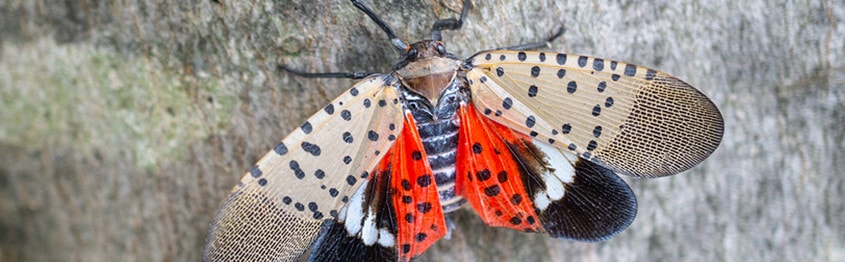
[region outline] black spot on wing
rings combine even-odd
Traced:
[[[604,67],[603,59],[601,59],[595,58],[593,62],[593,70],[598,71],[602,71]]]
[[[566,62],[567,56],[564,54],[560,53],[556,55],[556,61],[558,65],[564,65]]]

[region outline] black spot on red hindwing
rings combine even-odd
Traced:
[[[418,150],[412,152],[411,156],[413,160],[418,161],[422,159],[422,155],[420,151]]]
[[[411,184],[409,180],[405,179],[404,179],[401,181],[402,189],[406,191],[410,191],[411,189]]]
[[[472,149],[473,153],[478,154],[480,154],[482,151],[482,145],[479,143],[477,142],[472,145]]]
[[[508,179],[508,175],[507,171],[503,170],[504,171],[500,171],[497,175],[497,178],[499,183],[503,183],[507,181]]]
[[[513,217],[509,220],[510,223],[514,225],[518,225],[522,223],[522,219],[518,217],[515,216]]]
[[[516,206],[520,204],[522,202],[523,198],[520,194],[513,194],[510,200],[512,204]]]
[[[491,177],[491,171],[490,173],[489,169],[484,169],[482,170],[477,172],[476,175],[478,181],[485,181]]]
[[[501,191],[501,187],[500,189],[499,185],[494,185],[484,188],[484,192],[486,196],[492,197],[497,196]]]
[[[428,187],[431,183],[431,176],[427,174],[424,175],[420,176],[419,176],[416,181],[418,186],[421,187]]]
[[[415,239],[417,242],[421,242],[423,241],[427,238],[427,234],[423,233],[418,233],[415,235]]]
[[[419,212],[424,214],[430,212],[432,208],[432,204],[429,202],[425,202],[417,204],[417,209]]]

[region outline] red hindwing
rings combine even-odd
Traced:
[[[456,171],[456,185],[459,195],[467,199],[473,208],[488,225],[511,228],[522,231],[537,232],[544,232],[531,201],[531,196],[527,194],[521,176],[523,168],[513,155],[506,143],[516,145],[521,143],[519,136],[526,136],[521,134],[517,134],[509,129],[484,117],[470,104],[461,105],[459,114],[461,119]]]
[[[438,240],[447,234],[447,229],[434,178],[414,121],[410,114],[406,114],[406,123],[396,142],[378,166],[378,175],[389,174],[390,180],[390,195],[395,209],[397,228],[397,238],[396,245],[400,261],[406,261],[421,254]]]

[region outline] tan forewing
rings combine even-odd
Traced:
[[[708,98],[692,86],[670,75],[656,70],[615,61],[591,57],[544,52],[514,51],[487,51],[475,55],[468,61],[473,67],[466,74],[476,108],[493,120],[511,128],[575,153],[581,157],[603,165],[623,174],[644,177],[664,176],[684,171],[701,162],[715,150],[721,140],[724,124],[720,112]]]
[[[403,126],[403,114],[396,87],[397,80],[391,75],[374,75],[364,79],[307,120],[302,126],[285,138],[268,153],[244,176],[221,206],[215,218],[207,242],[203,260],[209,261],[234,260],[238,261],[291,260],[301,255],[315,239],[324,220],[333,218],[355,190],[374,168],[392,145]]]

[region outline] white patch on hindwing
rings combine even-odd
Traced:
[[[341,209],[337,222],[343,223],[349,236],[359,238],[365,245],[370,246],[376,243],[384,247],[392,247],[395,242],[395,236],[391,234],[389,229],[385,228],[378,228],[376,223],[377,219],[376,211],[371,207],[364,207],[365,193],[367,186],[370,181],[366,179],[351,197],[349,203]]]
[[[565,194],[565,184],[570,184],[574,182],[575,172],[574,165],[578,158],[570,153],[543,142],[534,139],[533,144],[544,153],[544,162],[549,164],[544,170],[545,172],[539,176],[543,181],[545,186],[545,190],[536,192],[533,198],[535,207],[542,211],[546,209],[552,202],[561,200]]]

